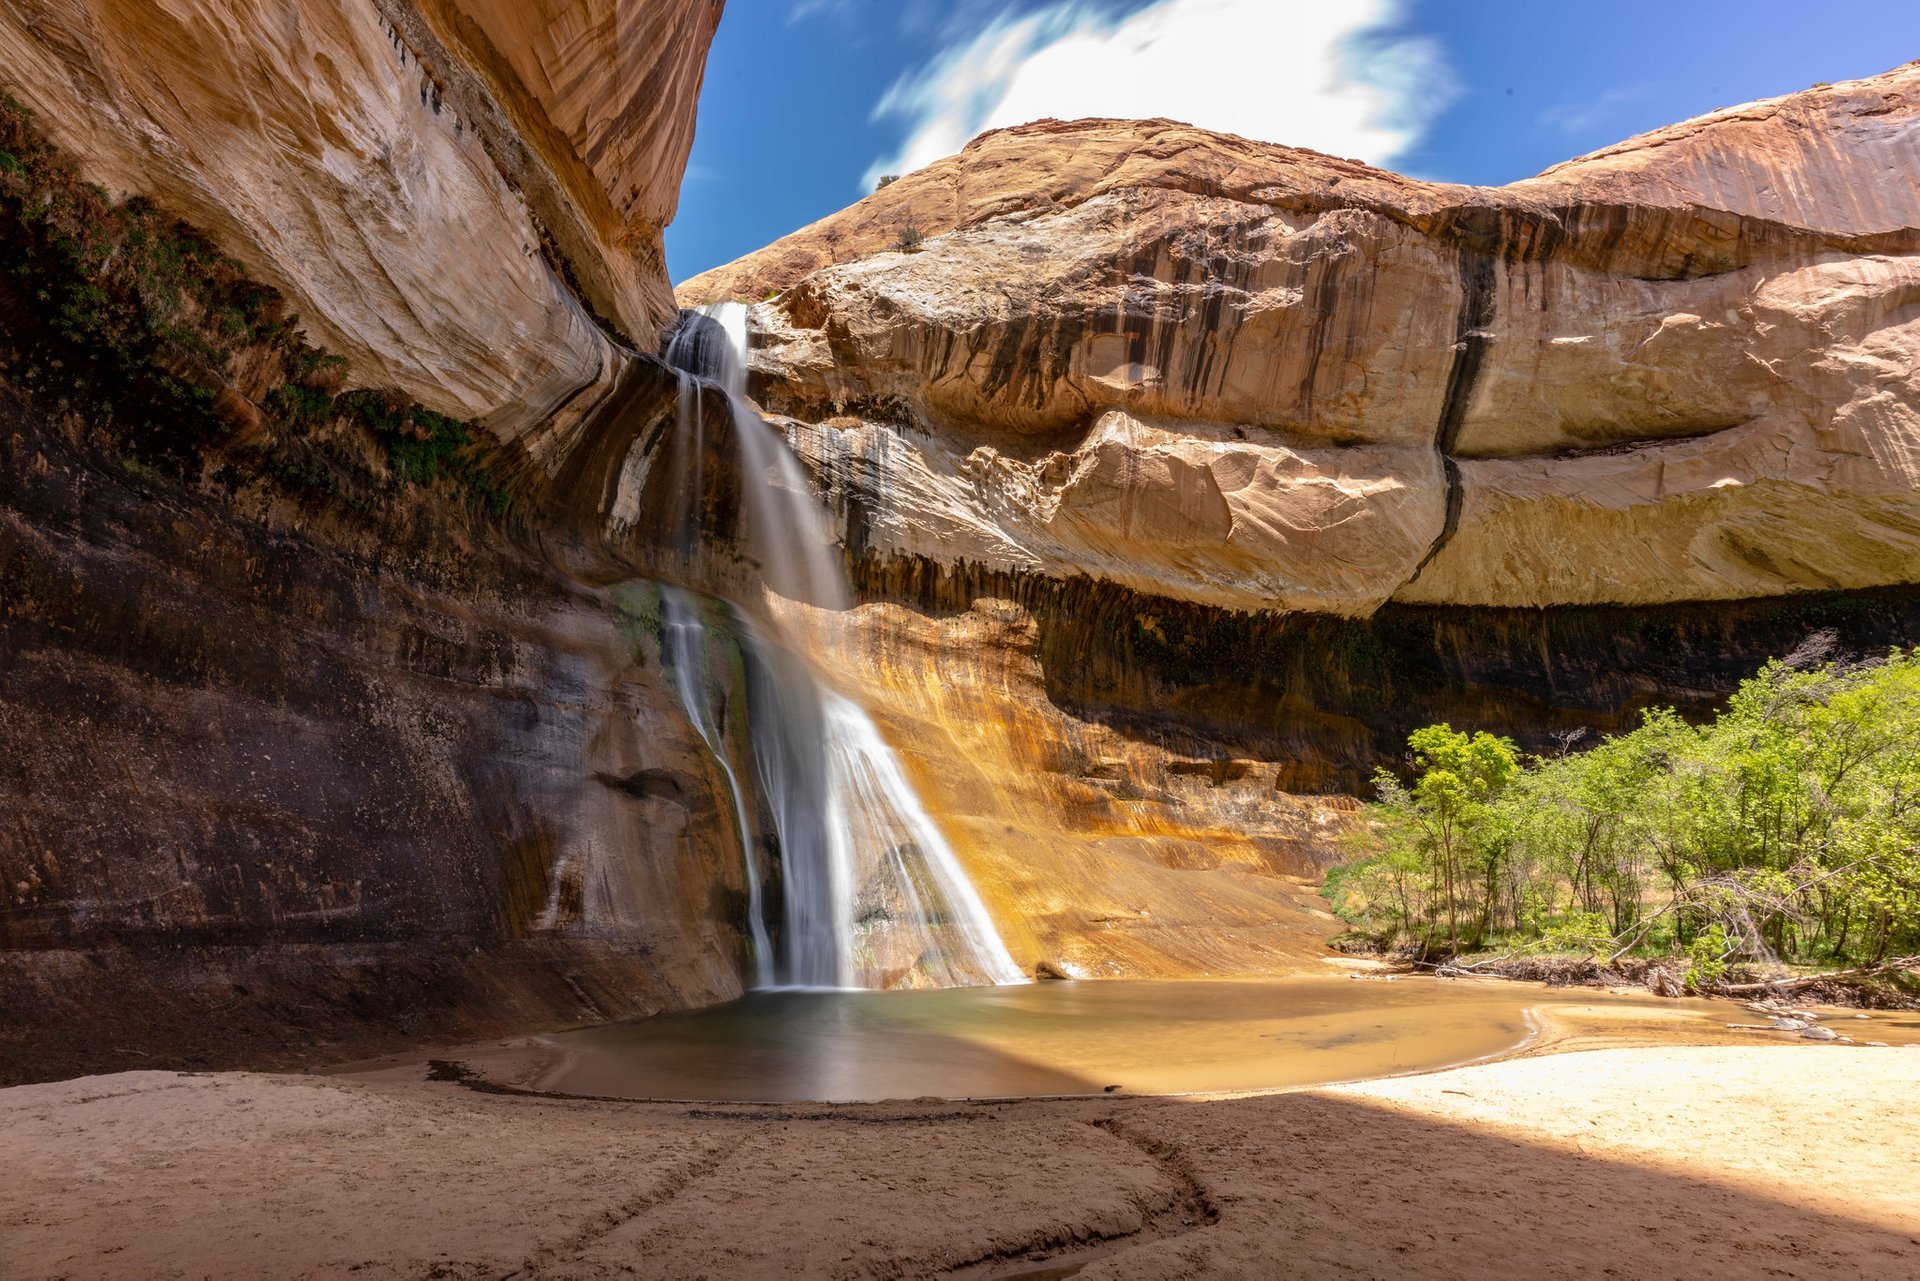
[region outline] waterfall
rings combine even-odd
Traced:
[[[763,895],[751,837],[750,805],[725,751],[707,677],[708,629],[691,597],[668,589],[662,612],[678,691],[692,721],[728,776],[747,860],[757,985],[776,984],[803,987],[950,986],[1025,982],[963,867],[918,797],[890,746],[860,703],[823,682],[814,664],[838,651],[831,618],[853,602],[827,514],[794,452],[744,397],[747,307],[723,304],[684,315],[665,351],[668,362],[683,372],[679,425],[682,441],[699,441],[703,393],[714,383],[727,400],[743,478],[740,542],[760,569],[769,599],[732,613],[732,632],[744,660],[754,764],[780,856],[781,945],[766,945]],[[813,610],[782,609],[783,601],[805,602]]]
[[[722,770],[727,781],[744,858],[748,897],[748,914],[755,987],[768,987],[774,984],[774,951],[766,928],[763,885],[754,851],[754,826],[749,817],[748,799],[722,740],[726,702],[724,695],[716,699],[708,665],[708,632],[695,597],[679,589],[662,586],[662,647],[664,661],[672,672],[678,696],[693,725]]]
[[[911,787],[897,759],[866,712],[851,700],[828,690],[824,695],[827,758],[833,808],[828,826],[836,866],[850,866],[856,874],[847,899],[854,925],[840,959],[843,982],[849,965],[890,974],[910,965],[935,986],[1025,981],[994,927],[983,903],[949,845]]]

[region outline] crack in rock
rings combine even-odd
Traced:
[[[1441,462],[1447,487],[1442,528],[1401,589],[1415,583],[1456,533],[1464,502],[1463,477],[1454,453],[1493,336],[1490,328],[1497,312],[1495,260],[1491,254],[1462,248],[1459,257],[1462,298],[1456,322],[1456,339],[1435,440],[1435,448]]]

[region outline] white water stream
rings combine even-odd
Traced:
[[[702,399],[718,387],[730,409],[742,476],[742,544],[765,578],[767,597],[757,609],[709,613],[691,596],[670,588],[662,593],[668,659],[687,714],[728,777],[745,855],[757,985],[836,988],[937,987],[1025,982],[958,858],[921,802],[890,746],[859,702],[826,684],[811,665],[838,653],[831,618],[852,600],[825,512],[792,450],[744,397],[747,310],[742,304],[722,304],[683,325],[668,346],[667,361],[684,372],[679,405],[681,439],[694,442],[688,493],[698,502]],[[778,850],[782,929],[778,956],[769,938],[765,881],[756,862],[752,803],[722,741],[727,721],[709,673],[709,618],[723,619],[744,663],[753,759]]]
[[[754,856],[754,825],[749,815],[747,797],[721,736],[721,724],[716,722],[707,650],[707,632],[697,600],[679,588],[662,586],[662,641],[665,660],[674,675],[676,690],[692,724],[725,774],[734,808],[736,828],[744,854],[749,903],[748,919],[756,988],[768,988],[775,984],[774,953],[764,918],[764,891],[758,861]]]

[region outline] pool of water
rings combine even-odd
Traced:
[[[834,1101],[1100,1093],[1109,1089],[1158,1093],[1279,1088],[1439,1068],[1510,1050],[1529,1036],[1527,1008],[1540,994],[1519,985],[1454,983],[1433,980],[1355,981],[1343,977],[1258,981],[1184,982],[1055,982],[1022,986],[891,992],[761,992],[720,1007],[550,1035],[466,1054],[461,1059],[488,1080],[536,1090],[627,1098],[741,1101]]]

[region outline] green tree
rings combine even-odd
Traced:
[[[1518,754],[1511,740],[1481,732],[1469,735],[1442,724],[1415,731],[1408,739],[1415,779],[1407,788],[1384,769],[1375,776],[1382,804],[1398,830],[1409,835],[1432,867],[1445,914],[1449,952],[1459,954],[1459,923],[1470,865],[1484,872],[1486,884],[1493,885],[1509,834],[1494,805],[1519,772]]]
[[[1441,927],[1453,952],[1497,934],[1596,952],[1605,933],[1607,956],[1663,945],[1688,955],[1701,982],[1714,982],[1728,964],[1859,958],[1875,963],[1920,947],[1920,651],[1894,651],[1875,661],[1834,662],[1817,639],[1744,681],[1717,717],[1694,726],[1670,709],[1650,709],[1632,732],[1602,739],[1588,750],[1522,762],[1508,740],[1433,725],[1410,736],[1409,781],[1381,772],[1367,842],[1369,857],[1341,876],[1338,907],[1357,927],[1386,919],[1408,930],[1424,923],[1427,949]]]

